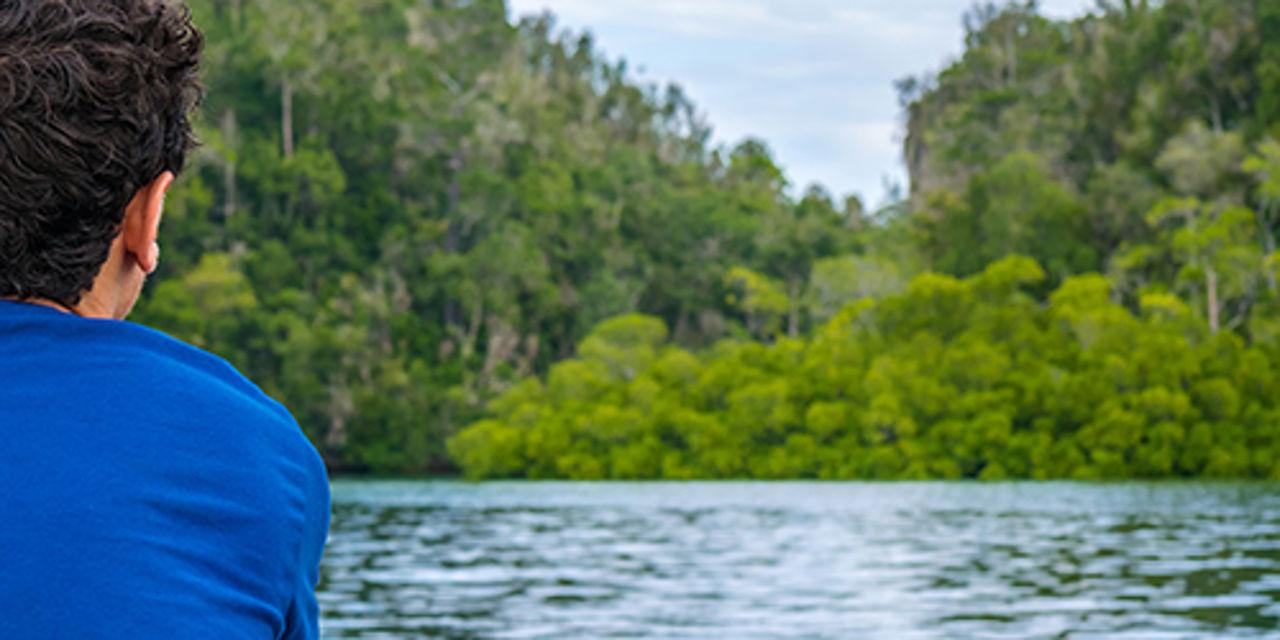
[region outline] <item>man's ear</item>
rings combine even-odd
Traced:
[[[134,258],[140,268],[147,274],[153,273],[158,265],[159,249],[157,242],[158,232],[165,197],[175,178],[173,172],[165,171],[150,183],[140,188],[127,208],[122,230],[122,238],[125,248]]]

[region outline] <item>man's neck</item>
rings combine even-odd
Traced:
[[[53,300],[45,298],[32,298],[0,297],[1,300],[41,306],[71,315],[85,318],[110,319],[117,317],[109,309],[87,294],[80,302],[74,305],[69,305]]]
[[[52,309],[61,312],[76,315],[82,315],[79,310],[74,307],[63,304],[59,302],[41,298],[0,297],[0,300],[40,306]]]

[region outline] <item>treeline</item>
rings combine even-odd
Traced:
[[[492,403],[493,417],[475,424],[452,440],[450,451],[470,476],[590,479],[797,478],[845,479],[1070,478],[1079,479],[1192,476],[1280,479],[1280,380],[1272,364],[1280,353],[1271,348],[1250,347],[1234,333],[1213,333],[1175,296],[1144,295],[1137,316],[1112,300],[1112,285],[1100,275],[1071,276],[1041,304],[1032,294],[1043,286],[1046,273],[1029,258],[1011,256],[967,279],[926,273],[913,280],[902,293],[850,305],[805,340],[783,338],[772,344],[728,341],[698,356],[669,343],[663,322],[646,316],[625,316],[601,324],[582,344],[579,357],[553,365],[545,383],[531,378]]]
[[[210,41],[202,153],[166,209],[164,271],[139,310],[139,319],[225,355],[290,407],[336,470],[408,473],[462,470],[474,477],[989,477],[1269,476],[1275,473],[1273,374],[1280,357],[1275,241],[1280,184],[1280,5],[1260,0],[1126,1],[1069,23],[1044,19],[1031,4],[979,5],[965,15],[966,52],[937,75],[902,81],[910,197],[873,213],[815,187],[797,192],[760,141],[720,149],[710,143],[710,128],[678,88],[638,85],[623,63],[602,58],[588,35],[559,31],[549,16],[510,25],[502,0],[191,0]]]

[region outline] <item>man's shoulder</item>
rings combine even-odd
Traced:
[[[318,463],[318,453],[306,438],[296,420],[284,405],[272,398],[224,358],[172,337],[162,332],[138,324],[121,322],[113,330],[129,335],[128,341],[116,341],[118,349],[128,351],[120,355],[129,363],[123,365],[147,377],[152,385],[152,401],[167,406],[176,412],[201,415],[201,419],[214,421],[219,432],[239,437],[244,444],[273,442],[295,456],[304,456]]]
[[[203,443],[210,450],[248,459],[282,455],[314,470],[318,465],[318,454],[288,411],[224,359],[151,328],[125,321],[85,319],[42,307],[0,301],[0,360],[9,365],[0,374],[0,399],[9,394],[34,410],[46,413],[45,418],[81,425],[88,414],[95,422],[128,420],[132,425],[148,425],[147,429],[131,429],[139,437],[152,436],[157,440],[186,437]],[[111,414],[102,414],[97,407],[112,406]],[[66,403],[65,398],[76,398],[76,403]]]
[[[165,420],[164,413],[172,417],[175,430],[193,430],[192,436],[208,440],[204,450],[210,454],[236,458],[249,467],[255,466],[254,461],[274,468],[283,462],[308,494],[327,493],[327,475],[322,458],[287,408],[272,398],[225,359],[154,329],[133,323],[120,322],[106,328],[126,338],[101,341],[121,351],[116,357],[128,364],[121,364],[152,381],[152,405],[160,408],[156,420]],[[196,430],[192,425],[204,425]]]
[[[158,389],[185,395],[197,390],[218,404],[231,409],[237,405],[262,411],[266,416],[296,426],[293,417],[283,405],[272,398],[224,358],[149,327],[129,322],[118,322],[108,329],[127,337],[122,340],[103,340],[106,349],[113,350],[125,361],[123,366],[149,373],[148,378]]]
[[[118,321],[80,321],[61,330],[73,334],[66,343],[76,350],[82,371],[80,378],[100,389],[120,387],[124,401],[147,413],[154,413],[164,423],[170,419],[188,424],[218,423],[219,430],[232,431],[244,428],[295,429],[296,424],[287,409],[269,396],[225,359],[153,329],[134,323]]]
[[[224,437],[245,432],[250,441],[272,439],[287,445],[305,438],[290,412],[223,358],[154,329],[126,321],[85,319],[42,307],[0,302],[0,357],[10,364],[8,375],[19,377],[11,382],[24,387],[45,387],[51,393],[68,392],[92,405],[95,397],[132,413],[183,430],[214,426]]]

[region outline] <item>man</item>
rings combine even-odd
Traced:
[[[0,0],[0,639],[65,638],[177,639],[310,638],[318,636],[315,589],[329,515],[328,484],[321,461],[287,412],[220,359],[124,320],[160,257],[156,239],[165,195],[194,143],[188,118],[201,95],[196,70],[203,40],[184,7],[168,0]]]

